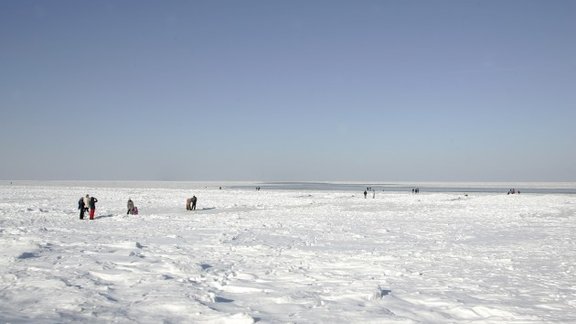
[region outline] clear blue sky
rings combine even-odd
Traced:
[[[0,179],[193,180],[347,180],[370,181],[576,181],[576,1],[399,1],[217,1],[52,1],[0,0]]]

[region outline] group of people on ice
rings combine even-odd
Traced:
[[[367,197],[368,191],[371,191],[372,192],[373,200],[375,197],[376,190],[371,187],[367,187],[365,191],[363,193],[365,200]]]
[[[99,200],[95,197],[91,197],[87,193],[86,196],[80,198],[78,202],[78,208],[80,211],[79,217],[81,220],[84,219],[86,212],[89,212],[89,219],[94,221],[95,216],[96,204]],[[133,201],[129,198],[127,205],[127,215],[138,215],[138,208],[135,206]]]
[[[81,197],[78,202],[78,208],[80,211],[79,219],[84,219],[86,212],[89,212],[89,219],[92,220],[94,219],[96,207],[96,202],[98,202],[98,199],[94,197],[90,197],[88,194],[84,197]],[[138,215],[139,212],[133,201],[129,197],[127,204],[127,215]],[[196,195],[190,198],[187,198],[186,203],[186,210],[196,210],[197,199]]]
[[[509,195],[512,194],[520,194],[520,191],[514,188],[511,188],[508,192],[507,194]]]
[[[78,208],[80,211],[80,216],[79,214],[80,219],[84,219],[85,213],[89,211],[89,219],[93,221],[95,213],[96,206],[96,202],[98,202],[98,199],[94,197],[90,197],[87,193],[85,197],[81,197],[78,202]]]

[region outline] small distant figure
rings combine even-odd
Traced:
[[[256,186],[256,191],[260,191],[261,189],[262,188],[258,186],[257,188]]]
[[[89,203],[89,207],[90,211],[89,214],[90,220],[94,220],[95,211],[96,209],[96,202],[98,202],[98,199],[94,197],[90,197]]]
[[[219,190],[222,190],[222,187],[220,185]]]
[[[83,199],[84,204],[85,212],[88,212],[89,208],[90,201],[90,197],[87,193]]]
[[[197,197],[195,196],[194,195],[191,199],[192,206],[191,207],[192,210],[196,210]]]
[[[516,188],[511,188],[508,192],[507,194],[509,195],[512,194],[520,194],[520,191],[515,189]]]
[[[375,192],[377,191],[373,190],[373,199],[375,199]]]
[[[367,196],[367,192],[366,189],[363,193],[366,200]]]
[[[82,221],[84,219],[84,215],[86,210],[84,202],[84,197],[81,197],[78,202],[78,208],[80,211],[79,217]]]
[[[134,202],[130,199],[132,198],[129,198],[127,204],[127,215],[131,215],[130,214],[134,215],[134,207],[135,209]]]
[[[186,210],[192,210],[191,206],[192,202],[192,198],[187,198],[186,203]]]

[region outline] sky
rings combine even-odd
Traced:
[[[261,181],[576,181],[576,0],[449,1],[391,1],[385,0],[333,1],[225,0],[205,1],[64,1],[0,0],[0,180],[171,180],[194,181],[254,180]]]

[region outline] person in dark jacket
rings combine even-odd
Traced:
[[[191,205],[191,210],[196,210],[197,197],[195,196],[193,196],[191,200],[192,206]]]
[[[134,205],[133,201],[129,198],[128,203],[127,201],[127,206],[128,212],[127,210],[127,215],[132,214],[134,214]]]
[[[94,218],[95,211],[96,207],[96,202],[98,202],[97,198],[93,197],[90,197],[89,206],[90,210],[89,215],[90,216],[90,220],[93,220]]]
[[[84,219],[85,209],[86,211],[83,198],[85,197],[81,197],[79,201],[78,202],[78,208],[80,211],[79,217],[81,220]]]
[[[187,198],[186,203],[186,210],[191,210],[191,208],[192,198]]]

